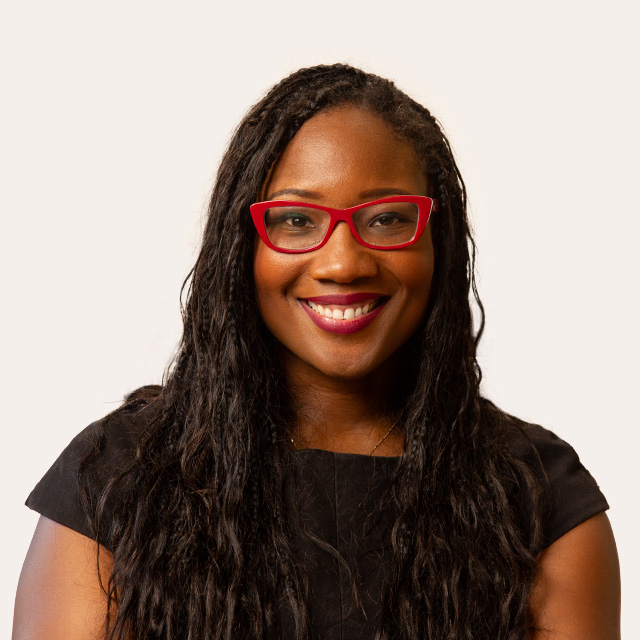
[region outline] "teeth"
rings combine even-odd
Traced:
[[[379,300],[378,299],[360,307],[350,307],[343,310],[341,309],[332,309],[310,301],[307,301],[308,306],[317,313],[331,319],[340,320],[351,320],[360,316],[368,313],[376,307]]]

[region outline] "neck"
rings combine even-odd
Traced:
[[[296,420],[291,432],[293,443],[297,449],[314,448],[339,452],[369,454],[375,448],[375,455],[390,456],[400,455],[402,448],[402,429],[399,423],[390,431],[397,419],[397,407],[394,399],[398,398],[396,385],[398,368],[392,360],[365,376],[355,379],[329,377],[303,363],[286,351],[282,355],[287,383],[291,396]]]

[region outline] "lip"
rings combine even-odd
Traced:
[[[299,303],[310,318],[317,326],[327,332],[342,335],[352,334],[362,330],[372,322],[381,312],[388,301],[388,299],[383,300],[374,310],[367,314],[351,320],[334,320],[321,315],[314,311],[300,298]],[[375,294],[361,294],[369,297],[362,299],[371,299],[372,296],[377,297],[382,297]],[[347,296],[324,296],[320,298],[343,298]],[[348,304],[350,303],[330,302],[325,299],[324,302],[328,304]],[[310,298],[304,300],[310,300],[314,302],[319,299]]]
[[[336,305],[347,305],[379,298],[384,296],[385,294],[365,292],[360,293],[327,295],[305,298],[299,298],[299,300],[307,300],[318,304],[327,305],[335,304]]]

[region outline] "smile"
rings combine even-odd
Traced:
[[[330,333],[345,335],[360,331],[370,324],[382,311],[389,297],[384,296],[347,304],[327,304],[323,305],[306,299],[299,299],[301,306],[316,326]]]
[[[329,318],[336,320],[343,320],[347,321],[368,314],[382,302],[383,298],[378,298],[363,305],[362,304],[349,306],[345,305],[330,305],[324,306],[308,300],[306,302],[310,308],[320,315]]]

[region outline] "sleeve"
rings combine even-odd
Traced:
[[[549,546],[573,528],[595,515],[610,508],[596,481],[582,464],[574,448],[552,432],[538,425],[525,425],[524,432],[535,451],[543,484],[546,485],[549,504],[548,516],[545,529],[545,546]]]
[[[83,506],[79,486],[80,465],[83,459],[94,449],[98,452],[93,456],[85,469],[88,490],[94,504],[111,476],[123,470],[130,462],[135,454],[136,443],[131,425],[125,414],[107,417],[91,424],[78,434],[62,452],[31,492],[25,502],[27,507],[56,522],[72,529],[88,537],[95,538],[92,534],[87,515]],[[101,526],[101,531],[108,530],[111,514],[118,504],[118,496],[122,488],[111,494],[106,504],[105,519]]]

